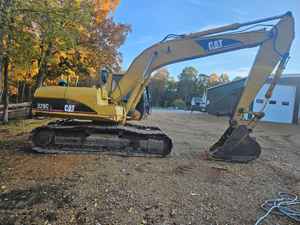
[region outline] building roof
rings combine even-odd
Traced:
[[[280,77],[284,78],[288,78],[293,77],[300,78],[300,74],[284,74]]]
[[[243,78],[229,82],[216,85],[209,88],[208,87],[209,90],[212,89],[224,86],[231,85],[231,84],[241,82],[246,80],[248,78],[246,77],[244,78]]]
[[[246,80],[247,80],[248,77],[245,77],[243,78],[229,82],[221,84],[216,85],[212,87],[208,88],[210,90],[216,88],[222,87],[223,86],[232,85],[233,83],[244,82]],[[300,74],[284,74],[280,77],[283,78],[299,78],[300,80]]]

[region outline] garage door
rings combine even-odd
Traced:
[[[276,122],[285,123],[292,123],[293,119],[296,90],[295,86],[280,85],[276,85],[271,98],[264,111],[266,116],[261,120],[264,121]],[[265,84],[261,89],[257,95],[254,102],[253,107],[253,111],[256,112],[260,111],[263,106],[265,100],[264,96],[266,92],[269,87],[269,84]]]

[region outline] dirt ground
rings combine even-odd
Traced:
[[[276,197],[279,191],[294,193],[300,196],[300,126],[276,124],[259,124],[254,133],[263,150],[261,157],[257,160],[248,164],[235,164],[202,160],[200,156],[221,135],[227,126],[227,119],[199,113],[156,111],[143,123],[149,125],[159,125],[174,141],[173,153],[167,158],[130,158],[100,154],[70,155],[47,155],[33,153],[27,149],[28,132],[34,127],[46,122],[29,120],[0,127],[0,225],[24,224],[83,224],[104,225],[121,224],[136,225],[157,224],[174,225],[187,224],[200,225],[252,225],[263,212],[260,207],[264,200]],[[272,215],[262,224],[296,225],[296,223],[284,218]]]

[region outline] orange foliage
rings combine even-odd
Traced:
[[[120,2],[120,0],[93,0],[95,7],[95,22],[98,24],[102,22],[104,18],[106,18],[108,14],[112,11],[114,11],[119,4]]]
[[[107,65],[117,70],[120,63],[121,59],[118,49],[125,39],[127,34],[131,28],[127,25],[115,23],[109,14],[114,11],[119,4],[121,0],[74,0],[75,7],[80,8],[88,1],[94,9],[89,21],[89,26],[84,23],[80,24],[72,21],[65,24],[66,29],[75,27],[79,33],[77,39],[80,44],[74,47],[59,47],[64,45],[65,40],[59,36],[53,38],[52,42],[53,46],[51,54],[47,62],[47,74],[43,84],[52,85],[56,85],[61,78],[68,81],[73,84],[78,82],[79,78],[83,80],[97,77],[97,72],[102,66]],[[10,80],[14,83],[20,81],[24,81],[32,87],[36,81],[36,77],[40,70],[38,61],[42,55],[41,48],[41,26],[33,20],[29,25],[23,28],[23,32],[29,34],[32,39],[34,39],[32,49],[34,49],[35,55],[27,55],[32,58],[25,66],[23,62],[13,62],[14,66],[14,70],[11,74]],[[52,1],[56,3],[57,0]],[[83,68],[85,70],[79,70]]]
[[[208,79],[209,83],[214,84],[219,82],[220,80],[219,76],[216,74],[214,73],[210,75]]]

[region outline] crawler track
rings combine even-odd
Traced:
[[[31,138],[32,142],[32,150],[43,153],[78,153],[103,152],[120,155],[137,156],[165,156],[171,153],[172,146],[172,140],[163,132],[157,127],[152,127],[128,124],[124,126],[120,125],[99,125],[91,122],[73,121],[67,121],[63,120],[33,129]]]

